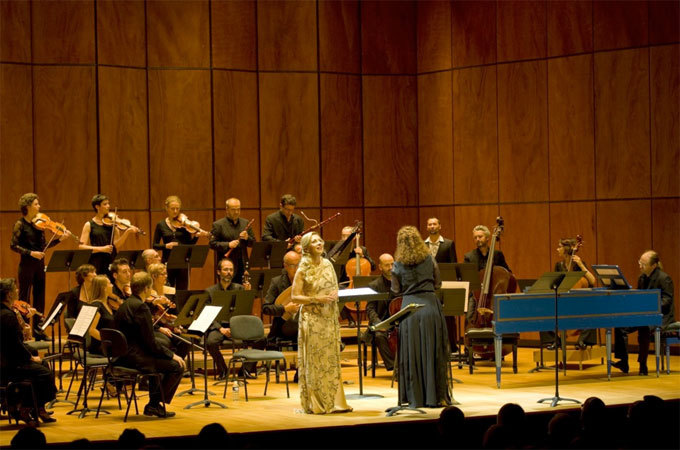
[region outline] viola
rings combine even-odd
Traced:
[[[171,225],[176,228],[183,228],[192,234],[201,233],[209,233],[202,229],[199,222],[189,220],[185,214],[181,213],[178,216],[170,220]]]
[[[68,235],[80,243],[79,239],[64,226],[63,223],[58,223],[50,219],[46,214],[42,213],[37,213],[31,221],[34,227],[40,230],[47,230],[51,231],[55,235],[60,237],[66,235]]]
[[[140,228],[133,225],[130,220],[122,218],[116,214],[109,213],[101,219],[103,224],[107,226],[115,226],[118,230],[123,231],[133,227],[138,229],[140,234],[145,235],[147,234]]]
[[[121,305],[122,305],[123,301],[121,298],[116,295],[112,293],[107,298],[107,303],[109,307],[114,312],[118,310]]]
[[[39,312],[34,308],[27,302],[20,300],[15,300],[12,306],[15,310],[19,312],[23,316],[27,318],[27,319],[35,315],[36,317],[44,318],[43,314]]]

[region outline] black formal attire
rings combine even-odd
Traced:
[[[166,247],[167,243],[174,242],[185,245],[193,245],[197,242],[198,237],[182,227],[173,229],[169,227],[165,219],[159,221],[154,231],[153,244],[153,248],[162,251],[162,262],[167,263],[171,250]],[[179,290],[186,290],[188,287],[188,279],[189,275],[186,269],[183,268],[179,269],[167,269],[169,285],[174,287]]]
[[[597,343],[597,329],[586,329],[580,331],[578,339],[578,345],[587,345],[591,346]],[[554,331],[543,331],[539,332],[541,345],[555,342],[555,335]],[[554,272],[567,272],[566,264],[562,261],[558,261],[554,267]],[[574,262],[572,262],[571,272],[581,271],[581,268]],[[586,265],[584,261],[584,265]]]
[[[478,248],[464,254],[464,263],[472,263],[476,264],[478,272],[486,268],[487,259],[488,253],[485,257]],[[503,252],[495,249],[493,257],[493,265],[503,267],[510,272],[511,271],[505,259]],[[470,293],[466,318],[469,322],[472,318],[476,309],[476,300],[471,292]]]
[[[399,398],[401,403],[408,403],[410,407],[436,407],[450,404],[447,373],[449,361],[449,348],[446,325],[441,304],[434,291],[441,286],[441,279],[437,265],[433,258],[429,255],[421,263],[407,266],[398,261],[393,264],[391,290],[397,295],[403,295],[403,308],[412,303],[425,304],[399,324]]]
[[[15,252],[21,254],[18,269],[19,299],[26,301],[30,301],[30,292],[32,286],[33,294],[32,306],[40,312],[44,312],[45,302],[45,264],[44,259],[37,260],[30,255],[31,251],[43,252],[47,244],[45,237],[44,231],[38,229],[22,217],[15,223],[10,244],[10,249]],[[52,247],[58,244],[59,240],[55,237],[47,248]]]
[[[4,386],[11,381],[31,380],[36,396],[37,403],[40,408],[46,403],[54,399],[57,391],[54,381],[54,377],[46,361],[39,363],[31,360],[32,351],[23,343],[23,335],[21,327],[14,311],[3,302],[0,306],[0,374],[1,382]],[[28,391],[23,394],[21,401],[23,407],[30,407],[33,403],[32,394]]]
[[[669,275],[657,267],[652,272],[649,276],[641,274],[638,280],[637,289],[661,289],[661,310],[663,315],[662,324],[662,329],[666,327],[675,321],[674,316],[673,298],[674,294],[673,282]],[[639,327],[615,328],[615,356],[625,363],[624,365],[628,365],[628,353],[627,349],[628,335],[631,332],[638,331],[638,340],[639,350],[638,361],[641,367],[646,368],[646,364],[650,343],[650,333],[653,327]]]
[[[242,284],[243,276],[247,259],[247,247],[252,247],[255,241],[255,237],[252,228],[247,229],[248,238],[244,240],[240,239],[239,234],[244,230],[248,223],[248,220],[244,218],[238,218],[235,222],[226,217],[216,221],[212,224],[211,235],[209,243],[210,248],[215,251],[216,262],[223,258],[225,254],[229,251],[229,242],[235,240],[239,240],[239,246],[233,249],[229,257],[234,265],[234,273],[233,282]]]
[[[173,352],[166,347],[159,345],[155,338],[151,314],[148,305],[138,297],[133,295],[125,300],[114,316],[114,328],[119,330],[125,335],[128,345],[128,352],[116,361],[116,365],[133,368],[146,373],[157,372],[163,374],[160,387],[155,377],[149,378],[149,405],[156,406],[161,402],[161,389],[166,403],[170,403],[181,380],[183,373],[181,366],[173,359]]]
[[[90,220],[90,245],[95,247],[112,245],[112,240],[113,226],[101,225],[97,224],[94,220]],[[115,258],[117,252],[114,245],[113,253],[98,252],[100,253],[92,253],[90,257],[89,263],[94,266],[98,275],[105,275],[110,276],[109,266]]]
[[[118,296],[121,300],[126,300],[124,299],[128,298],[128,295],[117,286],[115,282],[113,282],[113,288],[112,290],[114,295]]]
[[[391,290],[391,281],[381,276],[369,283],[368,287],[379,293],[384,293],[386,292],[390,294],[387,300],[381,300],[368,302],[366,308],[366,312],[368,319],[370,325],[374,325],[390,317],[389,304],[394,296]],[[369,332],[365,335],[370,339],[374,339],[379,352],[387,370],[393,370],[395,356],[389,345],[387,332],[383,331]]]
[[[275,304],[277,297],[286,289],[291,286],[291,282],[285,269],[283,269],[282,274],[272,279],[266,295],[262,309],[262,313],[273,317],[268,339],[273,340],[288,340],[297,341],[298,327],[297,315],[287,321],[281,318],[285,311],[284,306]]]
[[[457,263],[457,258],[455,244],[452,240],[444,238],[440,235],[438,243],[436,254],[432,255],[437,263]],[[458,327],[456,317],[446,316],[445,319],[446,321],[450,348],[453,353],[458,350],[457,340],[458,342],[457,329]],[[432,253],[434,244],[430,241],[430,237],[424,241]]]
[[[65,307],[64,318],[73,318],[75,319],[78,315],[83,304],[86,304],[80,300],[80,296],[82,285],[77,285],[69,291],[70,295],[68,296],[67,301]]]
[[[267,216],[265,222],[262,238],[262,241],[285,241],[298,235],[304,231],[304,220],[298,215],[294,214],[293,213],[289,222],[280,210]]]
[[[97,312],[99,313],[100,317],[96,327],[97,330],[100,330],[104,328],[114,328],[115,324],[114,315],[99,301],[94,301],[90,305],[97,307]],[[101,341],[96,339],[92,336],[91,337],[90,344],[87,351],[93,354],[102,355]]]
[[[224,340],[229,339],[218,330],[223,326],[216,320],[214,320],[207,332],[206,346],[215,363],[218,374],[227,376],[227,366],[220,350],[220,346]],[[207,288],[205,292],[209,294],[210,298],[209,302],[212,303],[214,293],[218,291],[225,291],[220,283],[218,283]],[[226,291],[237,290],[245,290],[242,285],[231,282],[227,288]],[[255,373],[256,362],[244,364],[244,368],[250,373]],[[266,345],[266,338],[254,345],[255,348],[265,349]]]

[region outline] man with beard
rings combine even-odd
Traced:
[[[444,238],[440,235],[441,228],[441,224],[438,218],[432,217],[427,220],[427,230],[429,235],[425,242],[434,258],[437,263],[457,263],[457,258],[455,244],[452,240]]]

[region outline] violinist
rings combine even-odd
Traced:
[[[12,305],[18,298],[18,291],[15,280],[10,278],[0,280],[0,372],[6,381],[31,380],[35,394],[35,399],[39,409],[37,418],[31,415],[33,400],[30,390],[24,392],[18,405],[12,405],[9,410],[10,415],[16,419],[29,423],[34,423],[39,419],[45,422],[53,422],[57,419],[52,418],[46,411],[44,405],[55,398],[57,390],[54,381],[54,377],[47,363],[41,360],[39,356],[33,355],[31,351],[23,342],[22,331],[15,313],[12,309]]]
[[[231,332],[229,328],[223,326],[214,320],[207,332],[206,346],[216,366],[219,381],[227,379],[227,366],[223,357],[220,351],[220,346],[223,341],[231,337]],[[209,294],[211,303],[215,292],[219,291],[238,290],[250,290],[250,285],[245,286],[232,281],[235,272],[233,262],[227,258],[219,260],[218,264],[217,275],[219,279],[218,283],[207,288],[205,292]],[[246,370],[246,376],[254,377],[256,363],[246,363],[242,370]],[[261,342],[255,343],[254,348],[258,348],[262,349],[266,347],[266,339]]]
[[[172,195],[167,197],[164,203],[167,217],[159,222],[155,229],[153,240],[153,248],[162,252],[162,262],[167,262],[171,249],[180,244],[189,245],[194,245],[198,241],[199,237],[206,237],[210,234],[205,231],[199,231],[183,225],[184,221],[187,220],[186,216],[180,212],[182,202],[178,196]],[[168,280],[170,284],[180,290],[186,290],[188,286],[188,274],[186,269],[172,269],[168,271]],[[196,223],[196,227],[200,229],[200,224]]]
[[[148,303],[153,318],[156,341],[172,350],[181,358],[185,358],[191,346],[183,340],[179,339],[175,333],[181,333],[182,330],[174,326],[173,322],[176,317],[171,311],[175,311],[176,306],[171,300],[174,296],[176,289],[166,285],[167,277],[167,270],[165,265],[161,263],[153,263],[148,268],[148,273],[151,277],[152,281],[151,296],[144,300]]]
[[[77,286],[70,290],[71,295],[67,301],[65,315],[66,318],[76,318],[80,311],[82,305],[91,303],[92,295],[92,282],[97,275],[95,267],[89,264],[83,264],[76,269],[75,275]]]
[[[371,271],[376,270],[376,265],[369,255],[368,249],[364,246],[355,246],[349,254],[348,261],[351,260],[357,256],[364,258],[369,262]],[[331,254],[335,253],[345,240],[349,238],[349,237],[355,229],[355,227],[349,226],[345,226],[341,231],[341,238],[329,252]],[[356,327],[356,323],[346,305],[341,309],[340,318],[348,320],[349,327]],[[340,274],[338,281],[340,285],[347,285],[349,278],[345,266],[343,265],[340,270]]]
[[[11,250],[21,255],[18,270],[19,292],[19,298],[28,301],[30,297],[31,288],[33,292],[32,299],[32,306],[39,311],[44,311],[45,303],[45,266],[44,261],[46,249],[54,246],[68,237],[71,233],[67,231],[57,239],[53,239],[47,244],[44,232],[33,225],[32,221],[38,214],[40,210],[40,205],[38,197],[35,193],[26,193],[20,197],[18,204],[23,217],[14,224],[10,246]]]
[[[395,294],[391,290],[392,269],[394,261],[392,255],[385,253],[380,256],[378,266],[380,270],[381,276],[369,283],[368,287],[379,293],[389,293],[389,299],[369,302],[366,308],[369,324],[374,325],[383,321],[390,317],[389,304]],[[376,345],[385,365],[386,371],[392,371],[394,367],[395,355],[389,345],[387,333],[383,331],[372,332],[368,331],[366,336],[370,343],[370,339],[375,339]]]
[[[212,225],[209,247],[214,250],[218,260],[226,257],[226,253],[232,249],[230,257],[235,266],[234,282],[241,283],[245,269],[245,261],[247,257],[247,247],[252,247],[255,237],[252,228],[246,229],[248,224],[248,220],[240,217],[241,203],[239,199],[235,198],[229,198],[226,202],[226,216],[214,222]]]
[[[141,233],[140,229],[134,226],[128,226],[122,234],[113,222],[115,220],[110,212],[110,201],[108,197],[102,194],[97,194],[92,199],[91,203],[96,215],[89,221],[84,224],[81,234],[79,249],[91,249],[93,253],[90,258],[90,263],[94,265],[98,274],[109,274],[109,266],[115,257],[116,249],[121,247],[132,233]]]
[[[473,228],[473,238],[476,248],[464,255],[464,263],[475,263],[479,272],[486,267],[488,253],[490,244],[489,239],[491,234],[488,228],[484,225],[478,225]],[[501,250],[495,250],[493,256],[493,265],[502,267],[511,272],[509,267]],[[469,320],[473,317],[476,306],[476,301],[471,294],[468,305],[467,319]]]
[[[88,350],[91,354],[102,355],[100,330],[104,328],[114,328],[114,310],[109,304],[108,298],[113,295],[113,285],[107,276],[103,275],[97,275],[92,281],[92,298],[89,305],[97,307],[97,311],[89,329],[91,340]]]
[[[122,301],[131,295],[130,284],[132,272],[128,260],[124,258],[118,258],[112,262],[110,269],[113,279],[113,295],[118,299]]]
[[[295,242],[299,243],[301,239],[301,234],[304,230],[304,222],[301,216],[294,214],[296,204],[296,198],[289,194],[284,194],[280,200],[280,210],[267,216],[264,227],[262,237],[262,241],[285,241],[292,238]]]
[[[587,281],[588,287],[593,287],[596,282],[594,275],[589,271],[587,266],[575,252],[577,248],[577,240],[572,238],[564,238],[559,241],[556,250],[560,260],[555,263],[554,270],[556,272],[581,271],[586,272],[584,276]],[[577,341],[576,348],[582,350],[589,346],[595,345],[597,341],[597,331],[594,329],[581,330]],[[546,346],[550,350],[554,350],[554,346],[559,344],[559,336],[557,340],[554,331],[544,331],[539,333],[541,345]]]

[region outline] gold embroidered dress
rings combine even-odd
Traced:
[[[352,410],[346,401],[341,378],[340,351],[340,329],[338,319],[339,312],[337,302],[329,304],[319,304],[315,303],[303,305],[300,312],[298,336],[298,370],[301,405],[306,413],[320,414]],[[302,275],[304,296],[328,295],[339,290],[336,275],[331,262],[323,258],[317,265],[308,257],[303,257],[298,270]]]

